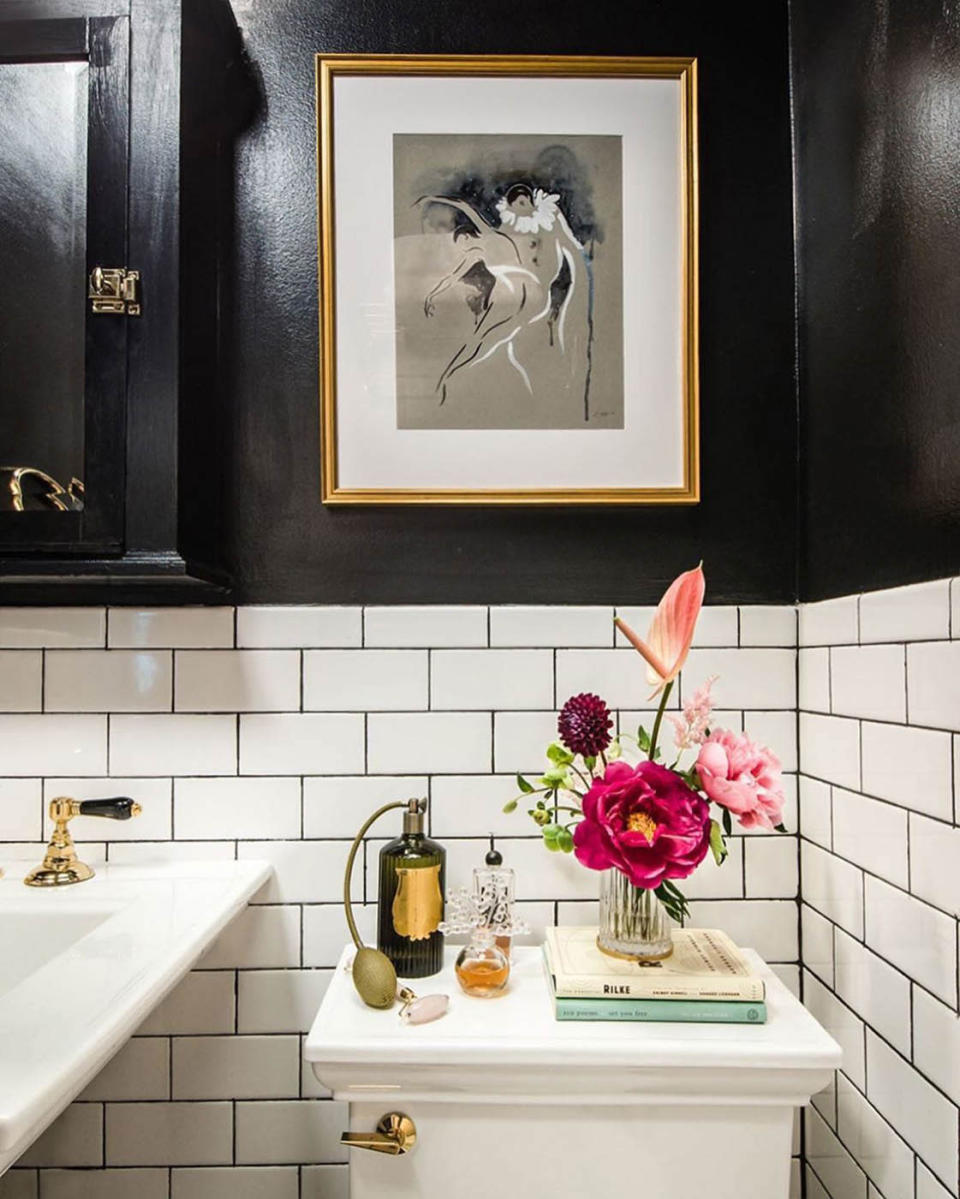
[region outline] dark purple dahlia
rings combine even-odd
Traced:
[[[612,718],[605,702],[594,694],[584,693],[572,697],[563,705],[558,721],[558,730],[561,741],[570,752],[585,757],[596,757],[608,747],[611,741]]]

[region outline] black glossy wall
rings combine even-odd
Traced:
[[[739,6],[672,0],[525,3],[491,0],[480,6],[460,0],[235,0],[234,9],[261,92],[261,108],[237,145],[233,280],[225,296],[223,455],[227,515],[218,552],[236,579],[236,599],[249,602],[653,602],[672,575],[704,558],[711,601],[788,602],[796,597],[796,405],[787,7],[785,1]],[[411,508],[323,509],[319,497],[313,53],[322,51],[582,53],[698,56],[701,82],[701,277],[702,503],[696,507],[575,510]]]
[[[801,597],[813,599],[956,574],[960,568],[960,117],[960,17],[956,6],[935,0],[792,0],[793,69],[797,134],[802,461]]]

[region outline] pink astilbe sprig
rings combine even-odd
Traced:
[[[712,676],[694,692],[691,698],[684,703],[682,716],[667,715],[675,730],[674,737],[675,747],[680,751],[702,745],[709,732],[710,717],[714,703],[710,689],[719,676]]]

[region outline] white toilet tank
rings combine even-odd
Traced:
[[[349,1106],[349,1132],[371,1134],[385,1115],[399,1112],[412,1120],[416,1142],[407,1152],[392,1154],[350,1147],[350,1199],[583,1199],[704,1199],[789,1199],[794,1111],[830,1082],[842,1056],[839,1047],[754,953],[746,954],[766,980],[768,1019],[764,1025],[556,1022],[540,949],[516,948],[509,989],[497,999],[473,999],[462,994],[451,967],[456,950],[449,950],[443,974],[414,984],[420,995],[442,990],[452,997],[448,1015],[429,1025],[402,1024],[398,1007],[386,1012],[366,1008],[354,991],[348,970],[353,948],[346,950],[307,1039],[305,1053],[320,1081]]]

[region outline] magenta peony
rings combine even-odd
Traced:
[[[619,760],[609,765],[601,778],[595,780],[583,800],[583,819],[574,830],[574,853],[581,865],[600,871],[614,866],[636,886],[654,890],[666,879],[681,879],[690,875],[706,855],[709,846],[710,822],[709,804],[670,769],[647,760],[634,767]]]
[[[596,757],[610,746],[612,719],[606,703],[595,694],[583,693],[569,698],[562,708],[558,721],[558,733],[563,744],[570,752],[587,757]]]
[[[754,743],[746,735],[716,729],[701,747],[696,766],[704,790],[711,800],[730,811],[744,828],[761,827],[773,829],[781,824],[784,799],[780,762],[770,750]]]

